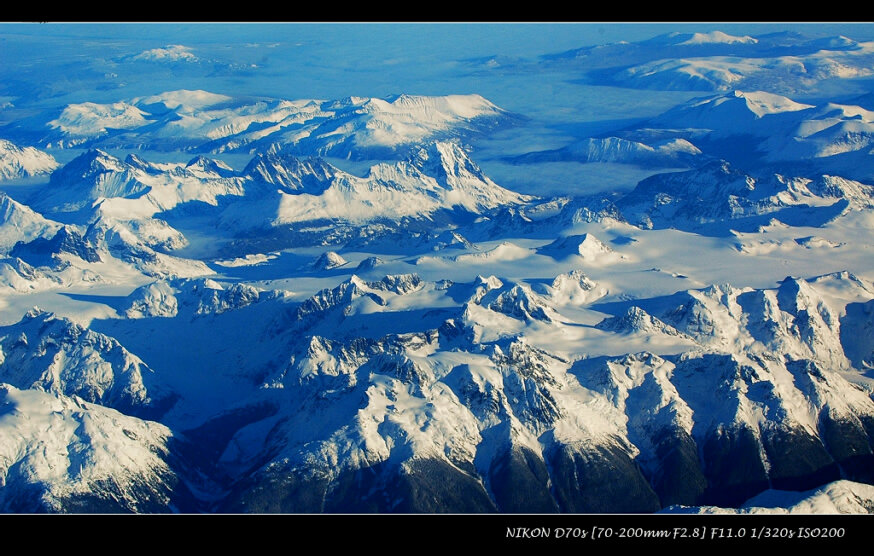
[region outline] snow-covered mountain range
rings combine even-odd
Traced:
[[[795,32],[779,32],[753,36],[738,36],[716,31],[708,33],[691,33],[673,32],[637,42],[623,42],[583,48],[544,56],[545,60],[554,65],[578,67],[593,71],[599,78],[612,84],[645,89],[672,90],[724,91],[736,88],[757,88],[765,84],[774,92],[793,92],[810,89],[829,79],[871,76],[870,62],[874,52],[874,43],[856,41],[844,36],[835,36],[812,39]]]
[[[673,513],[872,512],[874,476],[874,186],[870,100],[855,89],[867,86],[874,43],[838,37],[696,31],[662,35],[640,42],[593,46],[502,65],[460,59],[449,67],[475,75],[519,75],[539,66],[551,87],[580,86],[570,75],[654,99],[645,117],[624,117],[620,110],[592,126],[542,121],[473,93],[293,100],[204,90],[195,79],[162,92],[134,85],[2,109],[0,152],[0,512],[343,512]],[[223,74],[233,67],[180,44],[165,42],[112,57],[112,64]],[[537,190],[538,179],[561,179],[561,195]],[[535,183],[523,193],[504,183],[507,177]],[[595,183],[607,175],[624,186],[613,189]]]
[[[181,150],[218,153],[230,151],[257,152],[279,147],[295,154],[369,158],[387,157],[420,141],[459,137],[514,124],[519,117],[506,112],[479,95],[453,95],[438,97],[415,96],[403,94],[384,99],[355,97],[333,100],[303,99],[299,100],[234,98],[201,90],[178,90],[109,104],[83,103],[67,105],[56,118],[45,123],[46,132],[40,142],[49,146],[69,147],[73,146],[132,147],[165,150]]]

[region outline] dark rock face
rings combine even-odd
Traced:
[[[645,478],[637,465],[626,452],[618,447],[557,445],[546,457],[552,473],[554,495],[562,512],[579,513],[647,513],[657,511],[660,507],[658,497]]]
[[[329,481],[322,476],[308,479],[292,474],[259,474],[248,479],[236,487],[216,511],[234,513],[319,513],[324,511],[324,500]]]
[[[728,429],[719,429],[709,434],[703,444],[702,451],[705,475],[709,484],[701,499],[703,504],[736,507],[751,497],[769,487],[768,476],[761,458],[761,446],[753,431],[747,427]]]
[[[768,488],[797,491],[808,490],[841,478],[841,463],[845,461],[858,473],[864,473],[865,463],[872,458],[866,437],[860,437],[859,431],[844,423],[843,430],[834,432],[837,447],[842,443],[855,443],[844,451],[850,454],[841,458],[834,451],[830,454],[823,442],[799,427],[776,427],[761,431],[759,436],[750,428],[717,428],[706,436],[700,450],[694,439],[680,429],[662,431],[653,439],[659,466],[648,477],[664,508],[674,504],[690,505],[710,504],[728,506],[737,506],[756,494]],[[831,420],[829,427],[841,427]]]
[[[380,510],[405,513],[476,513],[497,511],[481,483],[472,476],[459,470],[443,460],[433,459],[413,460],[408,465],[408,471],[399,473],[396,478],[397,486],[388,490],[389,498],[394,498],[399,502],[393,508],[385,507]]]
[[[232,437],[242,428],[254,422],[274,415],[278,410],[277,406],[267,403],[262,403],[231,410],[212,419],[194,429],[186,430],[175,439],[172,448],[178,456],[180,461],[184,461],[189,468],[196,469],[202,474],[217,477],[220,473],[217,463]]]
[[[493,461],[489,473],[489,482],[499,511],[510,513],[554,513],[559,511],[558,506],[549,491],[549,475],[545,463],[540,455],[525,447],[514,447],[506,450]]]
[[[691,505],[696,505],[709,485],[702,469],[698,453],[698,446],[689,434],[679,428],[671,430],[663,430],[655,437],[654,442],[657,457],[660,465],[651,478],[652,487],[658,495],[662,506],[666,507],[674,504]]]
[[[515,512],[522,513],[585,512],[594,513],[617,512],[651,512],[659,509],[658,499],[632,460],[622,450],[599,447],[588,451],[563,445],[552,453],[554,497],[549,490],[547,465],[539,455],[526,448],[510,447],[498,457],[488,473],[495,500],[491,499],[480,481],[443,460],[433,459],[408,461],[405,466],[390,466],[383,463],[363,469],[345,471],[332,480],[322,477],[304,478],[293,473],[285,475],[264,475],[240,485],[221,507],[220,511],[267,513],[478,513]]]
[[[61,262],[58,256],[65,253],[74,255],[87,262],[99,262],[101,259],[95,247],[79,233],[70,227],[62,227],[51,239],[38,238],[26,244],[21,242],[15,245],[11,252],[11,257],[17,257],[36,267],[44,266],[57,267]]]
[[[839,466],[845,478],[850,480],[874,484],[874,457],[871,439],[862,421],[851,420],[826,413],[820,416],[819,430],[820,434],[831,455]]]
[[[509,442],[492,457],[487,472],[481,477],[471,465],[459,467],[443,459],[413,459],[400,463],[383,462],[369,467],[344,471],[336,476],[303,471],[263,472],[236,485],[217,511],[303,513],[499,513],[649,513],[671,505],[714,505],[735,507],[768,488],[803,491],[843,478],[871,483],[874,456],[866,427],[874,423],[823,414],[818,437],[797,426],[783,425],[754,429],[747,426],[715,425],[693,437],[680,427],[665,428],[652,436],[653,454],[643,468],[619,444],[555,444],[543,454]]]
[[[762,442],[770,464],[769,476],[771,480],[772,488],[783,490],[804,491],[840,479],[840,473],[837,465],[819,440],[800,428],[766,431],[762,436]]]
[[[223,505],[220,511],[266,513],[472,513],[496,512],[497,508],[491,500],[482,484],[474,477],[445,461],[436,459],[416,459],[399,466],[382,463],[361,469],[342,471],[334,480],[321,476],[306,478],[293,473],[285,474],[263,475],[240,486]]]

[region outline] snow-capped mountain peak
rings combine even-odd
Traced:
[[[164,412],[173,402],[173,396],[154,384],[153,371],[140,359],[121,346],[117,340],[81,326],[63,317],[57,317],[52,313],[35,309],[28,312],[18,323],[0,328],[0,348],[3,356],[0,362],[0,381],[21,388],[39,388],[45,391],[79,397],[88,401],[113,407],[123,412],[144,416]]]
[[[758,40],[749,36],[733,36],[720,31],[713,31],[708,33],[699,33],[701,32],[692,33],[690,37],[676,44],[683,45],[694,45],[720,43],[723,44],[756,44]],[[680,37],[685,38],[685,35],[677,35]]]
[[[746,91],[734,90],[726,93],[691,100],[686,103],[671,109],[652,120],[659,125],[713,130],[721,135],[744,133],[754,133],[759,120],[771,116],[813,109],[813,105],[796,102],[787,97],[763,91]]]
[[[417,151],[410,157],[410,163],[421,170],[424,174],[436,178],[438,184],[448,190],[446,194],[447,200],[451,205],[460,205],[476,211],[501,205],[522,203],[527,197],[502,188],[485,175],[458,143],[437,141]]]
[[[108,129],[129,129],[147,125],[148,121],[146,117],[149,114],[130,104],[123,102],[118,102],[104,105],[88,102],[68,105],[56,119],[47,123],[49,127],[57,129],[73,141],[88,137],[105,135]]]
[[[330,185],[338,170],[320,158],[312,158],[301,160],[291,155],[270,153],[266,154],[259,153],[250,162],[243,171],[244,175],[252,177],[257,183],[266,184],[286,193],[293,194],[307,193],[313,195],[318,195],[324,192]]]
[[[784,96],[774,94],[761,91],[745,92],[736,90],[731,93],[735,98],[744,100],[746,105],[751,112],[760,118],[768,114],[774,114],[788,112],[796,112],[814,107],[810,105],[796,102]]]
[[[671,336],[686,336],[671,326],[652,316],[642,309],[636,306],[631,306],[624,315],[605,319],[599,323],[596,328],[625,334],[634,333],[659,333]]]
[[[314,270],[329,270],[343,266],[349,263],[340,255],[333,251],[328,251],[321,254],[311,265]]]
[[[62,225],[47,219],[27,206],[17,202],[4,193],[0,191],[0,253],[9,251],[18,242],[26,243],[40,237],[44,238],[53,235]]]
[[[88,402],[75,395],[52,394],[35,389],[21,389],[9,384],[0,384],[0,434],[4,439],[0,451],[0,511],[28,513],[43,512],[101,512],[106,511],[149,512],[162,511],[170,504],[179,481],[167,462],[172,433],[166,426],[126,415],[110,408]]]
[[[72,212],[91,205],[93,201],[101,197],[130,197],[138,195],[147,190],[148,186],[138,179],[136,167],[126,163],[100,149],[92,149],[82,154],[53,174],[43,196],[33,205],[38,209],[62,212]]]
[[[235,175],[235,171],[225,163],[219,160],[208,158],[202,155],[201,154],[189,161],[185,166],[186,170],[198,171],[206,175],[217,175],[221,177],[230,177]]]
[[[0,138],[0,180],[3,180],[47,174],[49,174],[61,165],[50,155],[33,147],[26,147],[22,148],[7,140]]]

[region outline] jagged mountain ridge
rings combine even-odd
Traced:
[[[97,379],[76,362],[78,344],[54,352],[59,337],[84,336],[86,345],[116,342],[147,369],[148,391],[174,403],[151,414],[166,428],[166,438],[149,443],[171,472],[136,471],[158,488],[126,490],[114,507],[127,511],[653,511],[672,503],[737,506],[764,486],[806,489],[844,476],[871,483],[871,367],[874,362],[874,325],[865,238],[871,227],[870,180],[839,170],[867,157],[865,98],[809,105],[764,92],[733,92],[683,106],[702,109],[693,129],[688,110],[672,120],[641,120],[648,106],[668,106],[654,96],[615,120],[582,123],[569,106],[536,106],[557,120],[536,123],[521,136],[499,133],[471,149],[456,140],[515,123],[474,96],[358,98],[324,101],[238,98],[186,90],[104,104],[87,103],[57,107],[43,141],[101,148],[56,171],[49,188],[3,186],[59,223],[58,227],[17,238],[0,264],[0,298],[8,328],[46,340],[8,348],[14,368],[51,357],[51,369],[35,368],[24,384],[65,404]],[[705,69],[692,80],[760,74],[784,67],[763,58],[804,58],[814,90],[831,67],[824,51],[865,58],[866,45],[851,41],[690,33],[651,40],[652,53],[683,50],[680,66],[630,58],[620,69],[602,49],[609,72],[650,65]],[[473,162],[471,152],[499,170],[507,160],[537,164],[532,180],[566,180],[562,198],[533,199],[499,187]],[[37,327],[10,319],[43,300],[70,317],[68,333],[46,320]],[[117,491],[98,483],[98,497],[77,506],[46,497],[28,508],[53,511],[104,509]],[[31,463],[15,445],[8,474],[20,486],[70,482],[67,477],[17,474]],[[605,172],[631,177],[613,194],[597,183]],[[804,276],[850,267],[855,273],[773,282],[789,273]],[[218,153],[234,166],[201,155],[182,164],[181,150]],[[642,177],[667,166],[691,171],[653,176],[626,193]],[[147,154],[111,157],[109,147],[133,147]],[[133,414],[115,395],[93,399]],[[49,378],[69,364],[62,393]],[[777,151],[791,164],[761,167]],[[368,167],[358,160],[384,157],[393,160]],[[718,156],[743,144],[745,157]],[[57,450],[92,440],[75,435]],[[763,129],[787,130],[775,140]],[[60,96],[66,104],[89,97]],[[38,114],[22,126],[47,120]]]
[[[173,396],[159,386],[153,391],[152,371],[137,357],[129,352],[115,340],[69,321],[35,309],[27,314],[17,325],[0,329],[0,348],[2,355],[0,366],[0,379],[5,383],[24,389],[35,388],[52,393],[78,397],[90,402],[105,405],[135,416],[158,415],[173,404]]]
[[[530,198],[507,190],[492,182],[456,143],[436,143],[420,148],[408,161],[374,166],[364,179],[342,171],[319,159],[301,160],[287,154],[257,155],[243,171],[238,173],[217,162],[199,156],[187,163],[151,163],[131,154],[124,161],[98,149],[87,151],[53,174],[50,182],[35,196],[34,205],[59,219],[78,223],[61,226],[5,196],[9,248],[20,241],[9,253],[44,271],[60,271],[72,264],[75,268],[89,262],[119,260],[152,277],[189,277],[209,273],[203,262],[174,257],[172,253],[190,244],[184,234],[167,223],[166,217],[185,224],[191,216],[215,219],[226,238],[243,237],[237,243],[244,248],[249,241],[269,241],[274,228],[277,241],[288,242],[302,229],[300,243],[340,243],[349,240],[349,236],[330,237],[320,232],[319,223],[330,219],[339,232],[346,228],[352,238],[373,227],[377,234],[402,233],[415,221],[422,221],[423,231],[436,220],[448,225],[453,218],[490,212],[505,204],[522,204]],[[252,235],[253,231],[268,231],[264,240]],[[9,280],[18,283],[24,280],[20,272]],[[315,225],[317,231],[307,236],[306,227]]]
[[[872,206],[872,186],[865,182],[820,172],[776,173],[770,168],[752,171],[724,160],[711,160],[694,169],[655,174],[638,182],[632,190],[625,193],[533,200],[523,206],[502,208],[489,216],[489,220],[461,228],[465,236],[475,240],[496,239],[510,235],[546,238],[563,236],[565,228],[591,222],[625,222],[642,229],[674,228],[699,233],[725,235],[740,232],[757,232],[775,222],[790,227],[822,227],[850,214],[863,215]],[[560,237],[551,245],[538,250],[551,256],[568,256],[577,246],[565,245],[567,239]]]
[[[440,211],[460,210],[476,214],[506,205],[521,204],[530,198],[502,188],[486,176],[457,143],[436,142],[415,151],[407,161],[373,166],[365,177],[361,178],[335,168],[322,161],[301,162],[293,157],[263,156],[248,169],[256,174],[255,183],[272,189],[246,203],[237,203],[228,207],[220,218],[223,226],[256,228],[268,225],[277,226],[320,221],[361,225],[371,221],[395,221],[428,219],[431,214]],[[265,222],[263,214],[271,215],[272,219]]]
[[[438,142],[418,148],[407,162],[374,165],[363,179],[345,172],[320,159],[301,160],[289,154],[258,154],[241,173],[233,174],[200,156],[187,164],[151,164],[131,155],[124,161],[98,149],[86,152],[55,173],[33,206],[49,215],[85,210],[91,220],[98,218],[124,220],[148,218],[195,202],[217,207],[221,221],[232,228],[262,227],[320,219],[343,220],[354,223],[380,218],[423,217],[434,211],[460,209],[476,213],[506,204],[520,204],[529,198],[499,187],[483,173],[458,144]]]
[[[131,296],[129,315],[145,322],[157,317],[170,328],[177,319],[203,318],[204,333],[257,307],[275,317],[262,322],[277,364],[266,376],[253,365],[249,398],[239,398],[237,409],[222,409],[202,426],[216,426],[239,414],[240,426],[226,430],[227,443],[214,457],[229,493],[213,510],[246,511],[530,511],[650,511],[670,505],[738,504],[767,487],[806,489],[838,479],[839,472],[868,483],[874,428],[874,403],[869,394],[848,382],[838,370],[853,368],[843,351],[856,340],[841,334],[843,303],[874,299],[874,286],[849,275],[785,281],[777,290],[738,289],[722,286],[680,294],[678,307],[658,317],[700,346],[670,358],[644,352],[617,357],[582,357],[543,350],[525,339],[526,326],[548,326],[557,333],[566,327],[567,310],[579,303],[565,293],[568,278],[593,292],[597,286],[581,275],[571,275],[536,293],[526,285],[489,277],[467,284],[426,283],[415,275],[399,275],[368,283],[355,277],[298,304],[236,285],[232,289],[207,281],[150,286]],[[441,294],[454,301],[454,308],[414,328],[395,318],[392,327],[361,337],[358,315],[400,315],[395,308]],[[568,483],[565,478],[574,471],[585,475],[623,477],[623,481]],[[852,292],[841,301],[824,296],[821,288],[840,285]],[[707,325],[730,318],[749,336],[725,337],[732,327]],[[492,330],[505,330],[504,335],[483,335],[476,330],[490,313]],[[725,471],[735,466],[757,470],[749,476]],[[736,341],[767,342],[760,352]],[[633,333],[658,334],[664,331],[635,326]],[[267,402],[275,407],[265,415],[254,410]],[[676,482],[678,471],[695,480]],[[721,391],[716,405],[707,393]],[[454,498],[446,483],[464,495]],[[524,501],[511,494],[523,488]],[[47,340],[38,334],[28,344]],[[750,304],[765,303],[759,313]]]
[[[93,149],[82,154],[54,173],[39,197],[32,204],[36,210],[46,213],[65,213],[88,209],[100,201],[103,213],[131,216],[148,216],[171,209],[181,203],[196,201],[214,205],[219,197],[244,194],[239,178],[229,176],[226,169],[214,162],[204,165],[202,156],[193,159],[187,164],[151,164],[134,155],[129,155],[124,161],[99,149]]]
[[[764,471],[763,477],[769,477],[778,484],[797,486],[814,484],[818,481],[827,479],[834,480],[838,477],[837,470],[839,465],[851,470],[850,473],[855,473],[857,477],[867,477],[864,464],[860,464],[861,460],[871,459],[870,436],[870,414],[874,406],[868,394],[845,382],[838,374],[828,370],[831,362],[826,358],[821,365],[809,359],[807,363],[799,367],[798,363],[806,360],[798,359],[785,363],[786,368],[774,362],[770,363],[761,360],[753,363],[746,359],[737,362],[732,355],[724,355],[690,352],[677,359],[673,363],[656,356],[627,356],[627,359],[618,359],[616,364],[630,364],[634,362],[640,370],[640,379],[644,380],[639,383],[641,390],[638,394],[635,386],[626,386],[635,392],[629,393],[628,404],[633,399],[637,400],[634,406],[625,406],[624,411],[629,412],[628,419],[628,426],[635,422],[639,423],[634,427],[645,427],[633,435],[629,428],[628,437],[624,437],[624,434],[612,439],[608,430],[625,420],[620,416],[623,410],[623,406],[618,404],[617,394],[610,394],[595,383],[589,381],[594,379],[598,375],[592,370],[587,370],[588,364],[584,365],[585,360],[581,361],[579,365],[569,366],[567,361],[562,362],[562,358],[545,353],[531,346],[526,346],[523,341],[504,340],[510,342],[509,348],[512,355],[508,359],[504,359],[507,347],[501,347],[507,345],[499,340],[496,344],[485,343],[487,348],[484,354],[488,354],[492,363],[488,363],[480,358],[475,365],[472,361],[459,367],[458,362],[464,351],[456,353],[453,357],[455,368],[443,379],[439,378],[441,372],[445,373],[449,369],[443,368],[438,363],[442,357],[440,349],[435,350],[435,342],[439,345],[446,341],[448,345],[459,346],[460,337],[475,338],[475,331],[463,332],[464,328],[471,325],[462,325],[456,319],[451,325],[449,320],[434,333],[408,335],[396,337],[403,343],[412,342],[411,349],[407,349],[406,354],[401,360],[395,360],[389,365],[385,360],[386,351],[393,354],[396,347],[378,349],[377,367],[382,371],[370,370],[374,362],[373,356],[366,355],[373,347],[373,341],[362,343],[358,340],[353,340],[349,343],[343,342],[338,345],[338,340],[320,340],[316,343],[309,346],[303,361],[311,361],[302,368],[310,369],[306,373],[314,373],[318,368],[320,373],[326,373],[325,380],[333,381],[334,386],[329,389],[337,396],[342,392],[353,392],[363,387],[360,382],[365,376],[370,376],[371,380],[376,380],[377,375],[387,371],[391,377],[394,373],[403,371],[405,379],[401,382],[391,381],[387,384],[380,383],[382,388],[390,388],[387,394],[390,399],[404,400],[404,407],[413,408],[416,404],[408,396],[415,395],[420,391],[424,391],[425,385],[435,386],[434,380],[446,382],[452,384],[457,373],[461,372],[462,368],[470,370],[464,372],[473,372],[474,367],[477,371],[473,376],[473,384],[477,384],[476,391],[487,393],[491,392],[492,400],[496,394],[499,408],[502,397],[502,391],[506,396],[511,383],[506,382],[513,377],[505,374],[502,388],[495,386],[488,386],[488,382],[483,382],[488,375],[483,365],[497,364],[500,370],[503,361],[509,361],[512,369],[513,365],[512,361],[529,361],[525,365],[534,365],[530,369],[526,366],[520,367],[517,371],[526,376],[528,372],[545,373],[540,378],[530,383],[523,380],[522,384],[534,389],[525,395],[526,403],[535,405],[511,405],[506,409],[518,419],[523,428],[516,434],[520,434],[527,428],[529,433],[539,436],[551,427],[555,425],[556,443],[552,449],[544,448],[541,436],[541,457],[550,458],[559,458],[546,467],[552,467],[562,460],[560,454],[582,449],[591,456],[595,453],[602,454],[595,459],[602,457],[614,465],[624,457],[636,458],[639,450],[643,451],[639,457],[645,471],[642,477],[633,473],[627,476],[629,480],[638,481],[645,476],[650,478],[659,476],[664,472],[664,482],[658,481],[651,487],[663,501],[691,500],[717,500],[721,503],[738,503],[746,498],[739,499],[738,496],[750,496],[763,484],[767,487],[768,481],[757,483],[755,477],[751,479],[739,476],[735,477],[724,477],[711,468],[706,472],[702,470],[714,465],[717,459],[711,459],[709,464],[696,463],[698,456],[691,456],[698,451],[688,452],[688,446],[697,444],[709,446],[715,441],[713,435],[724,426],[733,431],[731,435],[738,435],[738,448],[732,448],[719,448],[715,445],[704,449],[705,458],[719,458],[734,457],[742,459],[752,457],[750,453],[771,453],[770,459],[763,460],[759,464]],[[741,408],[744,404],[757,404],[764,403],[767,408],[766,415],[774,411],[786,411],[798,406],[793,396],[804,396],[813,395],[813,390],[795,390],[791,385],[787,391],[787,385],[783,378],[779,378],[783,368],[787,369],[799,378],[795,379],[800,381],[802,376],[809,376],[810,385],[815,385],[816,391],[814,402],[822,413],[819,417],[812,420],[807,415],[797,414],[785,421],[783,428],[772,429],[770,424],[772,417],[765,421],[750,421],[750,416],[756,414],[747,409],[740,413],[737,407],[732,409],[735,403],[739,403]],[[593,402],[592,408],[599,407],[600,417],[589,416],[586,425],[576,424],[569,429],[556,425],[563,419],[570,418],[566,412],[568,410],[562,410],[563,403],[569,403],[569,399],[573,398],[572,391],[580,386],[571,386],[575,382],[570,376],[576,377],[580,385],[591,391],[602,391],[607,397],[605,401],[606,407]],[[771,383],[778,400],[786,400],[785,402],[771,401],[762,401],[758,398],[749,398],[740,393],[744,391],[729,383],[727,393],[733,392],[726,397],[725,407],[714,408],[711,402],[705,401],[709,397],[703,394],[719,384],[725,380],[741,380],[740,384],[746,381],[749,385],[760,382]],[[308,467],[305,473],[301,467],[296,472],[293,466],[289,469],[286,464],[280,468],[286,470],[279,475],[286,474],[285,478],[279,480],[276,467],[268,467],[263,471],[265,480],[280,481],[289,485],[296,485],[295,489],[304,488],[331,488],[324,483],[331,482],[328,467],[324,467],[323,472],[315,477],[311,476],[312,468]],[[659,373],[667,373],[662,375],[660,388],[668,388],[673,394],[675,408],[665,413],[666,417],[663,429],[658,426],[658,421],[652,421],[650,410],[645,404],[650,403],[664,404],[658,399],[664,400],[665,394],[660,394],[654,398],[649,394],[645,394],[651,386],[648,377],[650,372],[656,373],[655,369],[650,371],[650,367],[663,369]],[[531,311],[519,312],[507,308],[506,304],[488,301],[493,298],[497,299],[496,293],[504,287],[499,280],[489,279],[482,282],[483,286],[490,289],[483,290],[483,293],[477,293],[480,289],[475,289],[472,299],[477,300],[477,304],[491,311],[501,312],[514,319],[525,321],[532,320],[527,316]],[[816,440],[821,437],[829,437],[832,449],[838,449],[834,442],[836,431],[843,428],[844,431],[853,430],[850,436],[868,438],[867,448],[864,444],[849,448],[848,452],[838,452],[834,454],[828,454],[823,444],[824,440]],[[502,449],[488,447],[488,453],[498,454],[505,450],[510,450],[503,456],[511,459],[521,457],[522,461],[531,456],[529,450],[533,449],[536,455],[536,445],[528,444],[532,438],[525,439],[524,435],[513,441],[515,434],[511,432],[509,439],[510,445]],[[669,474],[665,466],[678,466],[676,465],[692,466],[700,480],[699,485],[701,489],[694,493],[694,488],[688,485],[670,484]],[[791,459],[780,460],[777,454],[789,447],[794,450],[807,451],[816,455],[809,467],[799,468],[794,468]],[[372,436],[373,440],[367,440],[365,446],[369,446],[373,441],[372,448],[358,448],[365,451],[361,455],[355,456],[348,454],[342,457],[336,456],[330,456],[339,458],[335,461],[357,461],[362,458],[372,463],[374,458],[383,459],[377,455],[381,450],[381,441]],[[569,508],[582,506],[574,506],[581,492],[559,494],[553,490],[551,501],[552,507]],[[724,368],[725,373],[719,373],[708,378],[704,377],[704,381],[714,381],[705,385],[695,383],[699,378],[697,369],[710,366],[718,362],[719,368]],[[478,425],[483,435],[485,423],[493,423],[492,419],[496,418],[500,419],[501,409],[494,414],[495,408],[480,414],[476,406],[468,406],[480,420],[492,414],[484,424]],[[687,446],[680,451],[685,454],[684,458],[693,458],[690,460],[664,460],[664,454],[669,453],[668,445]],[[479,470],[487,485],[496,478],[494,474],[485,473],[486,468],[493,469],[488,473],[494,473],[494,468],[484,463],[478,464],[476,458],[473,462],[475,468]],[[610,407],[615,407],[612,411],[621,411],[614,417],[606,417],[611,424],[604,423],[604,410]],[[653,500],[652,494],[644,495],[643,492],[654,492],[647,488],[643,489],[636,503],[647,504],[642,500]],[[253,494],[244,495],[240,494],[247,503],[254,503],[257,499],[259,503],[268,503],[266,498],[252,498]],[[581,448],[578,442],[587,438],[584,444],[594,442],[599,447],[593,452],[589,451],[593,448]],[[375,467],[375,471],[386,480],[393,474],[382,467]],[[474,452],[478,453],[482,450],[486,450],[488,445],[486,436],[482,436],[479,446]],[[471,451],[472,447],[464,448],[461,446],[451,449],[452,453],[458,454]],[[833,387],[844,393],[836,395],[844,401],[839,402],[837,398],[833,398],[833,394],[827,394]],[[383,507],[382,511],[388,510],[375,500],[369,503],[373,509]],[[362,375],[354,370],[360,366],[367,368],[369,374]],[[357,429],[344,428],[342,439]],[[603,423],[607,430],[593,429],[595,423]],[[754,452],[746,452],[757,443],[764,443]],[[539,491],[540,500],[551,500],[543,491]],[[284,371],[282,375],[286,381],[290,376],[297,376],[294,372],[290,375],[288,371]],[[368,434],[367,438],[371,438],[371,432],[365,433],[366,428],[358,429],[357,434]],[[294,458],[303,461],[312,462],[310,458],[299,455]],[[377,340],[377,344],[384,341],[393,342],[390,336],[381,340]],[[458,467],[465,468],[450,458],[449,463]],[[510,430],[513,430],[515,422],[514,418],[510,418]],[[636,449],[624,443],[623,438],[627,438]],[[414,442],[414,446],[421,442],[428,443],[434,440],[423,440]],[[839,342],[833,332],[830,342]],[[574,405],[576,413],[584,410],[580,406]],[[298,506],[289,506],[295,508],[295,511],[307,511]],[[719,468],[723,470],[728,463],[722,461]],[[417,466],[411,462],[407,472]],[[466,489],[474,488],[474,492],[482,492],[467,484]],[[446,403],[452,404],[456,403],[450,397]],[[364,427],[367,420],[355,426]],[[327,452],[317,457],[324,457],[332,452]],[[635,418],[633,411],[641,411]],[[563,431],[562,436],[558,436],[559,428]],[[688,402],[681,401],[684,396],[688,398]],[[801,310],[797,306],[789,310]],[[594,489],[601,488],[594,485],[589,486]],[[450,420],[458,422],[461,417]],[[677,415],[673,418],[668,418],[667,415]],[[685,437],[680,432],[681,430],[685,430]],[[408,429],[406,429],[408,435],[413,433]],[[412,357],[417,352],[423,354]],[[457,390],[453,390],[457,395],[461,395]],[[497,465],[494,459],[491,466]],[[431,353],[423,359],[422,355]],[[407,422],[405,418],[398,423]],[[394,458],[386,453],[385,457]],[[492,491],[493,496],[498,497],[496,493]],[[341,390],[334,390],[338,385]],[[496,508],[501,508],[499,501]],[[276,508],[281,506],[271,506],[266,507]],[[275,501],[269,504],[282,503]],[[252,484],[250,479],[246,484]],[[469,399],[459,397],[460,400]],[[569,432],[576,429],[576,433]],[[387,403],[381,400],[380,404]],[[582,427],[580,430],[573,427]],[[462,477],[456,480],[463,481]],[[870,480],[868,477],[861,480]],[[376,395],[375,391],[370,396]],[[395,454],[393,449],[390,454]],[[790,283],[798,284],[798,281]],[[514,288],[518,291],[518,285]],[[572,437],[566,437],[569,433]],[[606,433],[606,437],[600,436]],[[341,349],[340,345],[346,346]],[[811,432],[810,426],[814,427]],[[287,389],[289,384],[285,383]],[[681,391],[683,395],[677,394]],[[677,470],[672,468],[671,472]],[[412,362],[407,361],[408,357]],[[348,439],[342,442],[347,443]],[[505,290],[509,292],[515,290]],[[761,384],[757,388],[762,388]],[[439,410],[435,406],[435,411]],[[384,473],[389,473],[388,477]],[[506,506],[502,509],[506,511]],[[647,506],[637,506],[641,508]],[[560,371],[563,367],[564,372]],[[607,415],[611,415],[608,411]]]
[[[813,178],[784,176],[780,174],[753,176],[737,169],[725,161],[715,161],[696,169],[683,172],[659,174],[641,181],[633,190],[616,201],[616,205],[628,221],[645,228],[668,226],[694,229],[704,224],[726,222],[769,215],[773,215],[791,225],[804,225],[805,220],[813,225],[820,225],[850,210],[865,210],[871,206],[872,186],[836,176],[822,175]]]
[[[215,153],[240,151],[252,153],[278,147],[287,149],[296,155],[378,158],[398,153],[423,141],[458,138],[503,126],[513,125],[519,118],[499,108],[479,95],[450,95],[439,97],[396,95],[385,99],[356,97],[334,100],[235,99],[202,91],[179,90],[105,105],[89,103],[67,105],[47,126],[53,130],[42,139],[42,143],[62,146],[142,147],[152,149],[174,149]]]

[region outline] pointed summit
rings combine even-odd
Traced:
[[[122,197],[133,198],[147,191],[150,187],[140,181],[136,173],[145,171],[138,166],[149,167],[148,163],[136,157],[131,159],[134,165],[124,162],[100,149],[91,149],[52,174],[49,184],[34,205],[39,210],[46,212],[73,212],[89,206],[99,198]]]
[[[193,170],[198,170],[203,172],[216,174],[221,177],[231,177],[236,174],[231,167],[219,160],[207,158],[201,155],[198,155],[186,164],[186,169]]]
[[[4,252],[10,249],[18,242],[28,242],[39,237],[45,237],[51,235],[60,228],[61,224],[47,219],[27,206],[17,202],[3,192],[0,192],[0,252]]]
[[[600,263],[618,261],[626,257],[618,253],[605,244],[591,233],[561,237],[537,250],[556,259],[562,259],[573,256],[579,256],[590,263]]]
[[[412,165],[418,168],[424,173],[437,179],[438,183],[450,189],[461,178],[471,178],[481,180],[488,179],[481,170],[469,157],[467,153],[457,142],[438,142],[431,143],[416,150],[411,156],[409,160]]]
[[[451,205],[460,205],[475,212],[496,207],[500,205],[521,203],[530,198],[501,187],[486,176],[476,163],[472,161],[461,145],[453,141],[436,141],[418,149],[409,157],[409,164],[428,176],[433,177],[440,186],[447,190],[446,199]]]
[[[312,263],[311,267],[315,270],[330,270],[348,264],[348,262],[341,256],[335,252],[331,251],[327,251],[321,255]]]
[[[621,334],[642,333],[648,334],[659,333],[671,336],[678,336],[691,339],[686,335],[657,318],[652,316],[638,306],[631,306],[624,314],[614,317],[606,318],[596,325],[595,328],[606,331],[616,332]]]
[[[53,177],[52,181],[60,180],[79,179],[85,179],[90,177],[94,177],[100,174],[113,171],[118,172],[124,171],[127,167],[124,162],[101,149],[90,149],[68,163]],[[133,162],[143,160],[134,155],[128,155]]]
[[[152,164],[133,153],[127,155],[124,160],[124,163],[130,167],[137,169],[150,174],[156,174],[161,173],[161,169]]]
[[[787,97],[762,91],[747,91],[733,90],[720,94],[691,100],[671,109],[652,120],[653,124],[683,128],[709,129],[721,135],[744,133],[757,135],[774,132],[769,127],[766,132],[757,121],[762,118],[783,113],[796,112],[813,108],[815,106],[796,102]]]
[[[60,165],[51,155],[32,147],[26,147],[22,148],[7,140],[0,138],[0,180],[19,178],[47,174],[55,170]]]
[[[71,226],[63,226],[49,239],[39,237],[28,243],[19,242],[10,252],[10,256],[19,258],[36,267],[45,266],[53,267],[57,265],[61,255],[71,255],[88,262],[99,262],[101,258],[94,245]]]

